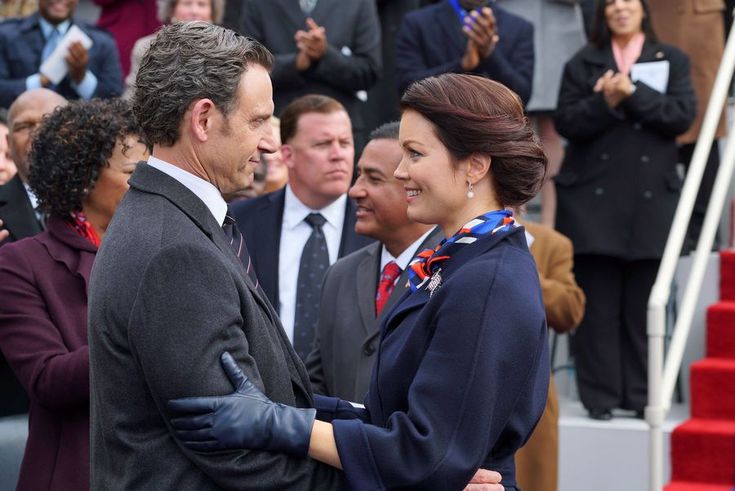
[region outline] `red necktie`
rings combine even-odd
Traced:
[[[376,300],[376,315],[380,315],[380,314],[384,307],[394,288],[395,282],[401,273],[401,269],[394,261],[390,261],[384,266],[377,289]]]

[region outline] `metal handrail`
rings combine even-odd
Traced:
[[[667,356],[664,365],[664,341],[666,314],[665,308],[670,295],[670,289],[706,163],[725,102],[735,66],[735,28],[730,31],[713,89],[678,204],[655,283],[650,294],[647,313],[648,355],[648,405],[646,409],[646,420],[650,426],[649,455],[650,470],[649,491],[661,491],[663,487],[663,421],[671,405],[671,400],[689,335],[694,312],[703,280],[707,261],[715,236],[735,164],[735,135],[730,134],[711,195],[693,262]]]

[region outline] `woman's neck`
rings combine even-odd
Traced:
[[[617,34],[612,37],[612,41],[619,46],[624,48],[625,47],[638,36],[643,34],[641,31],[636,31],[636,32],[624,34]]]
[[[88,222],[89,222],[100,241],[102,240],[112,218],[102,213],[83,205],[82,210]]]
[[[468,197],[468,203],[464,208],[453,216],[448,218],[440,224],[445,237],[449,238],[456,233],[467,223],[477,217],[491,211],[500,210],[503,208],[500,203],[494,200],[480,201],[476,198],[471,200]]]

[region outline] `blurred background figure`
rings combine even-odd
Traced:
[[[548,326],[558,334],[566,333],[576,328],[583,318],[585,307],[585,296],[575,279],[573,271],[573,247],[570,240],[550,227],[524,220],[519,222],[526,228],[526,239],[537,266]],[[516,454],[516,475],[520,488],[526,491],[556,491],[558,486],[559,452],[559,431],[558,426],[559,414],[558,399],[553,375],[550,380],[546,405],[543,414],[529,440]],[[517,215],[522,215],[519,209]]]
[[[557,0],[497,0],[497,4],[532,23],[535,27],[534,38],[535,68],[533,78],[532,95],[525,109],[531,114],[549,162],[546,180],[541,192],[541,224],[554,228],[556,201],[555,187],[552,179],[559,171],[564,152],[562,140],[554,127],[553,112],[556,108],[563,66],[559,61],[569,59],[586,44],[582,11],[579,4],[575,2],[561,2]]]
[[[130,71],[132,49],[137,40],[154,32],[161,24],[157,15],[158,8],[156,0],[92,0],[101,10],[97,25],[110,33],[116,41],[123,77],[127,76]]]
[[[47,89],[36,89],[24,93],[12,104],[8,113],[9,136],[7,140],[9,153],[17,170],[16,175],[0,188],[0,217],[3,221],[4,227],[10,234],[6,241],[0,242],[0,246],[41,232],[44,226],[44,217],[38,206],[37,199],[33,191],[29,186],[29,177],[31,166],[30,151],[35,131],[41,123],[43,117],[52,112],[56,107],[67,103],[63,97]]]
[[[281,145],[280,130],[280,121],[277,117],[272,117],[271,122],[273,126],[273,131],[274,143],[277,149],[274,153],[261,155],[261,159],[265,161],[267,171],[265,181],[265,185],[262,194],[266,194],[280,189],[284,187],[288,180],[288,168],[283,160],[283,156],[280,149]]]
[[[436,4],[416,10],[406,15],[397,35],[395,63],[398,88],[401,93],[413,82],[427,77],[449,72],[477,74],[504,84],[519,95],[525,105],[531,96],[534,65],[533,25],[527,21],[486,0],[443,0]]]
[[[211,23],[219,23],[222,18],[225,0],[159,0],[158,17],[163,24],[168,24],[178,22],[201,21]],[[125,98],[130,99],[134,89],[136,76],[142,59],[151,42],[155,38],[155,34],[151,34],[136,40],[130,56],[130,70],[125,79]]]
[[[691,63],[691,77],[697,100],[697,116],[690,129],[676,139],[679,144],[678,162],[688,169],[701,128],[707,106],[724,50],[725,38],[723,16],[725,5],[724,0],[713,0],[706,2],[700,2],[696,0],[649,0],[653,27],[662,42],[670,43],[679,48],[688,55]],[[708,141],[711,148],[685,240],[683,252],[688,253],[696,248],[710,196],[719,166],[720,156],[717,140],[726,135],[725,112],[723,108],[713,143]],[[715,240],[714,248],[719,246],[719,233]]]
[[[561,171],[555,178],[558,199],[556,222],[557,229],[572,240],[575,252],[574,267],[576,278],[587,298],[585,318],[572,339],[580,398],[592,419],[609,420],[615,407],[630,410],[642,417],[647,398],[647,367],[646,304],[655,279],[683,182],[676,169],[677,153],[676,137],[688,129],[695,117],[695,97],[691,84],[688,58],[678,48],[658,42],[651,26],[648,4],[643,0],[605,0],[597,3],[594,31],[590,44],[578,52],[565,66],[555,119],[557,129],[569,142]]]
[[[43,87],[51,89],[69,99],[89,99],[93,97],[106,98],[119,96],[122,89],[122,78],[119,59],[114,39],[106,32],[94,26],[72,20],[78,0],[40,0],[38,12],[25,17],[9,19],[0,23],[0,71],[0,107],[8,107],[23,91]],[[65,57],[69,73],[56,85],[39,72],[41,65],[54,51],[73,24],[94,41],[89,51],[78,41],[71,43]]]
[[[21,17],[30,15],[38,10],[38,0],[2,0],[0,3],[0,20],[10,17]]]
[[[275,114],[280,117],[285,107],[296,98],[308,94],[326,95],[339,101],[346,109],[351,119],[355,149],[359,153],[363,147],[367,128],[363,120],[362,101],[358,96],[358,92],[367,90],[375,84],[381,72],[381,33],[374,0],[269,0],[265,1],[248,1],[242,5],[240,32],[263,43],[275,56],[275,64],[271,74],[274,90]]]
[[[8,111],[4,109],[0,108],[0,186],[8,182],[16,174],[17,170],[13,161],[10,155],[8,144],[9,131],[8,124]]]
[[[75,102],[54,111],[43,123],[33,144],[30,184],[38,199],[40,208],[48,215],[47,231],[0,248],[0,345],[0,349],[31,398],[28,438],[17,490],[89,490],[89,356],[87,344],[87,292],[89,276],[97,249],[115,210],[128,187],[127,180],[139,161],[147,157],[147,149],[140,141],[140,131],[127,104],[119,100],[96,100],[89,102]]]

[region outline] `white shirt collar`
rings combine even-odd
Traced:
[[[297,226],[311,213],[319,212],[326,219],[328,224],[333,227],[341,230],[345,215],[347,194],[343,194],[332,203],[321,209],[312,209],[305,205],[293,192],[288,184],[285,190],[285,200],[282,226],[288,229],[292,229]]]
[[[27,194],[31,204],[34,210],[37,210],[38,206],[38,201],[36,195],[26,183],[23,183],[23,185]]]
[[[186,187],[202,200],[212,214],[218,224],[223,225],[227,211],[227,204],[216,187],[209,182],[187,171],[153,156],[148,157],[148,165],[168,175],[176,180]]]
[[[396,258],[391,255],[384,246],[381,246],[381,255],[380,270],[382,271],[386,264],[387,264],[391,261],[395,261],[397,265],[401,268],[401,271],[405,271],[417,251],[416,250],[434,230],[433,228],[427,231],[420,237],[410,245]]]

